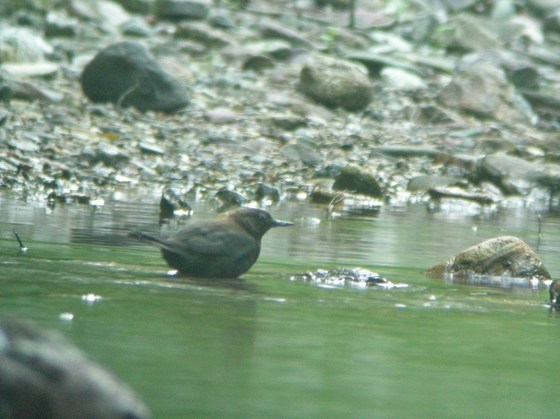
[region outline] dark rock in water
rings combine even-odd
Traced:
[[[532,248],[519,238],[508,236],[499,236],[482,242],[466,249],[445,262],[433,266],[426,272],[427,276],[435,278],[466,280],[478,277],[487,277],[486,285],[492,285],[492,276],[496,279],[495,284],[500,286],[509,285],[531,285],[534,280],[541,281],[550,280],[550,274]],[[504,283],[503,278],[508,278],[512,280]],[[524,281],[514,281],[520,278]]]
[[[487,194],[483,193],[470,192],[458,187],[435,187],[431,188],[427,191],[432,201],[439,201],[443,199],[450,199],[467,201],[476,203],[482,205],[490,205],[495,203],[495,199],[491,196]]]
[[[363,172],[356,168],[350,167],[345,167],[336,177],[333,185],[333,189],[342,191],[346,190],[365,195],[375,197],[382,197],[382,191],[376,179],[370,174]]]
[[[278,202],[280,199],[280,193],[279,189],[273,186],[262,183],[260,183],[257,187],[255,194],[255,198],[259,201],[261,201],[265,199],[269,199],[273,202]]]
[[[58,334],[44,331],[23,322],[3,320],[0,324],[0,417],[5,418],[99,418],[116,419],[123,418],[140,419],[151,417],[149,410],[130,388],[100,366],[91,361],[80,351]]]
[[[371,286],[378,286],[387,288],[400,287],[406,287],[406,284],[394,284],[374,272],[358,267],[354,268],[337,268],[330,270],[318,270],[314,272],[309,272],[292,277],[292,279],[301,279],[305,281],[312,282],[324,285],[331,285],[335,286],[346,285],[350,285],[362,287]]]
[[[82,89],[89,99],[95,102],[111,102],[121,106],[133,106],[143,111],[148,110],[167,112],[174,112],[188,104],[188,100],[186,90],[179,82],[164,71],[149,52],[141,44],[127,41],[111,45],[99,52],[96,56],[84,69],[81,76]]]
[[[208,15],[210,10],[209,7],[209,2],[205,1],[171,0],[159,0],[157,3],[157,16],[161,18],[174,20],[191,19],[205,19]]]
[[[216,191],[216,197],[224,204],[217,211],[222,212],[228,210],[234,207],[239,207],[248,202],[249,202],[249,199],[237,192],[228,189],[224,187]]]
[[[171,218],[175,215],[176,211],[184,211],[190,215],[192,211],[191,207],[185,199],[183,199],[177,191],[169,188],[163,191],[162,196],[160,200],[160,218]]]

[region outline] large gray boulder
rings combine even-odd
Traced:
[[[124,107],[133,106],[142,111],[150,110],[166,112],[173,112],[187,105],[189,101],[187,95],[186,90],[180,82],[163,70],[153,56],[139,43],[126,41],[110,45],[99,52],[91,62],[87,64],[82,73],[81,78],[82,89],[88,98],[94,102],[111,102]]]

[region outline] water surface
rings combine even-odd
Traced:
[[[296,222],[296,227],[270,231],[263,240],[263,251],[257,264],[241,280],[214,282],[170,278],[157,249],[126,240],[126,232],[135,229],[162,235],[173,232],[183,221],[159,224],[157,196],[113,195],[99,208],[75,205],[50,208],[0,194],[0,316],[21,317],[62,332],[97,361],[114,371],[142,396],[158,418],[365,417],[556,417],[554,390],[557,379],[556,361],[560,338],[560,318],[548,312],[546,290],[487,288],[429,280],[422,273],[430,266],[479,241],[502,234],[514,235],[534,246],[555,278],[560,271],[558,251],[560,219],[553,214],[542,213],[542,237],[538,240],[538,213],[524,207],[466,216],[449,211],[429,212],[425,206],[389,207],[367,214],[348,213],[329,219],[323,208],[293,202],[269,209],[276,217]],[[388,290],[322,286],[293,279],[291,275],[324,267],[359,266],[376,271],[389,280],[409,284],[409,288]],[[215,210],[211,205],[195,205],[194,219],[212,216]],[[20,256],[12,230],[16,229],[30,250]],[[102,298],[88,302],[89,293]]]

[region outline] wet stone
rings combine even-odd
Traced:
[[[217,210],[220,212],[226,211],[230,209],[230,208],[239,207],[248,202],[249,202],[249,199],[241,194],[224,187],[220,189],[216,192],[216,197],[224,204]]]
[[[133,106],[140,110],[153,110],[167,112],[173,112],[189,104],[185,88],[174,78],[163,70],[150,53],[141,44],[127,41],[110,45],[98,53],[95,57],[84,69],[81,76],[82,89],[88,98],[94,102],[112,102],[124,107]]]
[[[277,188],[268,184],[260,183],[257,187],[255,194],[255,198],[259,201],[264,201],[262,200],[268,199],[274,202],[278,202],[280,199],[280,190]]]
[[[179,192],[174,189],[168,188],[163,191],[160,201],[160,218],[171,218],[179,211],[183,211],[189,214],[193,211],[187,200],[183,198]]]
[[[326,57],[314,57],[302,67],[300,74],[299,87],[303,93],[322,105],[329,107],[340,107],[350,111],[359,111],[368,106],[372,98],[373,89],[367,75],[367,70],[358,64]]]
[[[233,45],[235,44],[234,39],[227,33],[209,26],[205,24],[197,22],[193,23],[187,22],[177,25],[176,36],[179,38],[187,39],[198,42],[209,48],[220,48]]]
[[[28,140],[22,139],[18,138],[20,139],[14,139],[7,142],[8,146],[14,148],[23,152],[34,152],[39,150],[40,149],[39,145],[35,142]]]
[[[260,72],[267,69],[273,68],[275,65],[273,60],[269,56],[258,54],[260,55],[253,55],[249,57],[244,61],[241,68],[245,71],[252,70],[250,71]]]
[[[403,287],[407,287],[407,284],[395,284],[380,276],[379,274],[360,267],[350,268],[343,267],[330,270],[320,270],[292,276],[291,280],[300,280],[315,283],[320,285],[337,286],[342,286],[346,285],[362,287],[381,287],[386,288]]]
[[[351,167],[345,167],[336,177],[333,186],[333,190],[345,191],[349,191],[373,197],[382,197],[382,191],[375,177],[368,173],[364,172],[357,168]]]
[[[144,141],[143,141],[139,143],[139,147],[142,152],[146,154],[157,155],[163,156],[165,154],[165,150],[163,148],[152,142]]]
[[[53,12],[47,14],[45,24],[45,37],[75,37],[78,32],[78,22],[77,20],[61,14]]]
[[[484,241],[460,252],[449,260],[433,266],[425,274],[430,277],[454,280],[467,280],[483,277],[489,279],[498,278],[497,283],[504,284],[503,278],[522,278],[521,284],[530,285],[529,279],[541,281],[550,280],[551,276],[549,272],[544,266],[539,257],[530,246],[520,239],[512,236],[501,236]],[[520,284],[515,281],[511,284]]]
[[[179,0],[158,0],[157,5],[157,16],[161,18],[173,20],[194,19],[205,19],[208,15],[210,11],[210,2],[201,0],[197,1]]]
[[[458,179],[451,177],[446,176],[428,175],[422,175],[411,178],[408,184],[407,189],[412,192],[425,191],[435,188],[445,186],[449,186],[458,183]]]

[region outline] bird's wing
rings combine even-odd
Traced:
[[[186,253],[194,253],[202,255],[221,256],[229,256],[236,260],[244,258],[248,254],[254,251],[258,244],[253,237],[246,233],[238,230],[233,230],[214,225],[197,225],[190,228],[186,228],[182,230],[170,239],[166,240],[167,248],[179,254]]]

